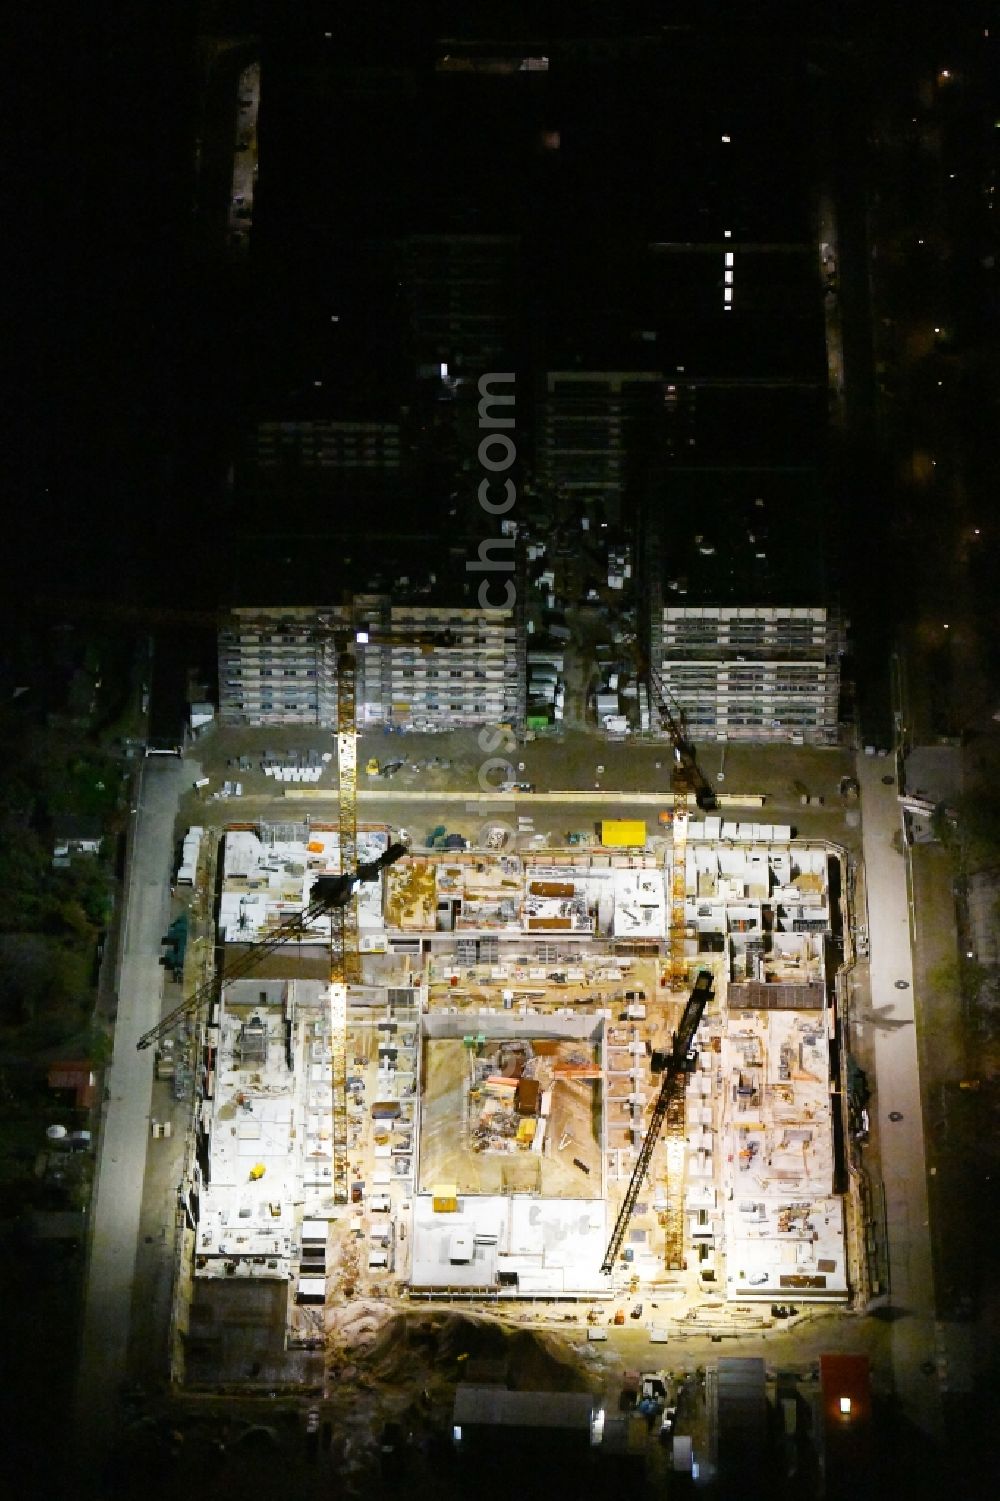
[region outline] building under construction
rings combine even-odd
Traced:
[[[356,596],[351,606],[237,609],[219,634],[220,717],[223,724],[265,725],[302,724],[337,727],[337,633],[349,632],[357,659],[357,728],[383,727],[421,730],[513,722],[518,712],[518,683],[524,679],[523,651],[519,651],[519,631],[513,609],[455,607],[420,600],[406,607],[383,595]]]
[[[281,1325],[291,1349],[308,1351],[322,1335],[324,1310],[355,1297],[392,1290],[467,1298],[608,1298],[625,1288],[671,1290],[671,1319],[711,1297],[736,1301],[845,1300],[849,1290],[834,1124],[830,1040],[837,1030],[824,943],[839,917],[830,907],[829,851],[768,824],[727,824],[725,842],[710,818],[687,825],[682,939],[671,944],[672,847],[666,840],[628,851],[601,847],[511,854],[415,851],[361,889],[362,980],[348,991],[345,1097],[333,1089],[333,1015],[324,974],[328,922],[273,951],[257,977],[226,985],[208,1020],[202,1059],[197,1138],[187,1188],[192,1311],[240,1296],[208,1285],[280,1284]],[[269,934],[290,913],[308,908],[315,880],[339,868],[336,832],[305,825],[230,830],[220,854],[218,936],[229,947]],[[671,1110],[637,1185],[632,1181],[661,1089],[661,1071],[697,974],[710,979]],[[370,827],[358,835],[366,858],[389,845],[391,830]],[[339,1195],[331,1165],[339,1139],[349,1181]],[[606,1271],[609,1241],[625,1201],[629,1212]]]

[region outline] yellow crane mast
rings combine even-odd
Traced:
[[[334,1204],[345,1204],[349,1197],[347,1106],[347,986],[360,981],[361,975],[357,905],[353,899],[331,912],[330,949],[330,1014],[332,1118],[332,1191]],[[355,869],[357,861],[357,770],[356,659],[349,645],[338,653],[337,676],[338,829],[340,873]]]
[[[637,642],[632,641],[631,648],[639,676],[646,679],[652,706],[655,710],[661,727],[669,736],[673,753],[671,776],[672,806],[672,858],[668,977],[672,989],[685,989],[689,981],[685,953],[686,854],[689,799],[693,793],[696,805],[702,812],[713,812],[718,804],[716,795],[698,765],[694,747],[689,737],[683,713],[652,664],[646,659]]]
[[[698,973],[668,1053],[653,1053],[653,1069],[664,1074],[650,1121],[601,1266],[602,1273],[613,1273],[661,1131],[666,1126],[667,1148],[668,1206],[665,1217],[665,1263],[668,1270],[683,1269],[683,1224],[685,1093],[687,1077],[695,1065],[694,1038],[706,1007],[715,992],[711,971],[703,970]]]
[[[338,830],[341,874],[354,870],[357,864],[357,668],[356,645],[417,645],[423,653],[451,644],[451,633],[394,633],[352,624],[348,627],[329,629],[337,652],[337,718]],[[347,1107],[347,1015],[348,987],[362,981],[357,904],[354,898],[331,911],[330,962],[330,986],[329,991],[332,1105],[332,1192],[335,1205],[346,1204],[349,1194]],[[348,618],[354,622],[351,603],[346,606]]]

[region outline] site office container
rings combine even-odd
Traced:
[[[646,823],[641,820],[604,820],[600,826],[601,843],[606,847],[621,848],[644,848],[646,841]]]

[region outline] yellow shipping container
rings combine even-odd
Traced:
[[[436,1213],[452,1213],[457,1212],[457,1184],[437,1184],[432,1187],[432,1210]]]
[[[641,820],[606,820],[601,823],[601,843],[607,847],[644,847],[646,842],[646,823]]]

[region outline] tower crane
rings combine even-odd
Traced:
[[[309,904],[299,913],[283,922],[261,942],[252,945],[226,965],[222,971],[201,985],[188,997],[139,1038],[136,1045],[138,1050],[144,1050],[160,1040],[182,1021],[196,1016],[232,982],[249,975],[256,970],[266,957],[286,943],[310,937],[312,926],[320,917],[341,910],[350,902],[359,883],[376,881],[381,870],[395,863],[409,852],[405,844],[393,843],[375,859],[359,866],[351,874],[320,875],[314,880]]]
[[[668,1270],[681,1270],[683,1253],[683,1155],[685,1124],[685,1084],[694,1064],[693,1041],[704,1011],[713,994],[713,977],[711,971],[703,970],[698,973],[668,1054],[654,1054],[653,1063],[664,1075],[651,1119],[601,1266],[602,1272],[609,1273],[613,1270],[658,1139],[665,1122],[667,1127],[668,1163],[668,1196],[665,1259]]]
[[[652,701],[672,743],[674,754],[674,765],[671,785],[685,795],[693,793],[697,807],[704,812],[714,812],[718,805],[717,796],[702,772],[696,758],[695,748],[688,735],[683,711],[670,694],[658,673],[651,663],[645,662],[644,668]]]
[[[397,633],[355,624],[355,606],[350,599],[334,612],[314,618],[289,618],[253,611],[208,613],[134,608],[130,606],[78,603],[70,607],[74,613],[127,624],[177,625],[241,631],[279,631],[287,637],[304,637],[317,643],[318,669],[325,669],[331,654],[336,662],[339,876],[318,879],[308,907],[201,987],[139,1040],[138,1047],[147,1048],[186,1015],[194,1015],[229,981],[251,972],[267,954],[289,940],[302,937],[319,915],[330,916],[329,992],[332,1108],[332,1183],[334,1202],[345,1203],[348,1196],[348,1141],[346,1092],[347,987],[361,978],[357,907],[352,895],[359,881],[375,880],[380,870],[405,854],[405,846],[391,846],[379,860],[357,867],[357,646],[406,645],[426,652],[453,644],[451,631]]]
[[[403,846],[393,846],[376,862],[357,868],[357,645],[403,645],[425,652],[453,645],[451,630],[396,633],[357,625],[355,602],[349,598],[333,611],[293,615],[254,610],[205,612],[138,606],[113,601],[37,600],[35,608],[114,625],[141,627],[169,626],[275,633],[317,643],[317,683],[326,678],[332,656],[336,665],[338,772],[338,825],[340,876],[329,878],[340,886],[315,883],[313,900],[305,910],[241,956],[143,1035],[137,1046],[147,1048],[186,1015],[194,1015],[231,980],[251,972],[267,954],[289,940],[302,937],[318,915],[330,915],[330,1003],[333,1146],[332,1178],[334,1202],[346,1202],[348,1194],[346,1075],[347,989],[360,979],[361,967],[356,904],[351,898],[358,881],[375,879],[379,870],[406,852]]]
[[[714,812],[718,805],[717,796],[701,770],[685,721],[683,711],[673,698],[656,669],[642,650],[638,641],[634,637],[630,644],[638,675],[647,682],[651,702],[671,742],[673,753],[671,776],[672,808],[671,822],[672,850],[670,945],[669,979],[672,988],[684,988],[688,979],[684,950],[686,883],[686,846],[689,797],[693,794],[696,805],[702,812]]]
[[[357,668],[356,645],[413,645],[424,653],[453,643],[451,631],[402,633],[338,624],[320,627],[320,637],[329,636],[336,651],[338,807],[338,833],[341,873],[353,868],[357,859]],[[348,986],[361,980],[357,903],[348,899],[330,905],[330,985],[329,989],[332,1105],[332,1188],[335,1204],[348,1202],[347,1046],[347,1008]],[[354,615],[350,600],[343,609],[350,622]]]
[[[676,715],[672,710],[667,689],[653,666],[647,663],[646,670],[651,700],[670,737],[674,752],[671,781],[672,799],[671,837],[672,841],[670,948],[669,979],[672,987],[679,988],[687,984],[687,967],[685,957],[686,853],[689,795],[693,792],[697,806],[704,812],[715,811],[718,799],[699,768],[693,746],[687,734],[682,711],[676,706]]]

